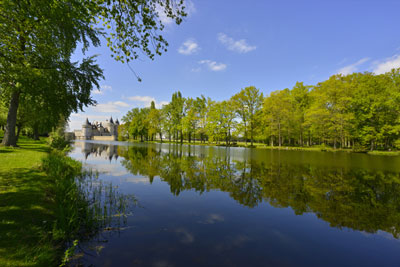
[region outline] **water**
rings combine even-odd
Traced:
[[[70,156],[84,162],[86,167],[100,172],[99,180],[113,184],[121,194],[134,195],[137,203],[123,228],[118,231],[104,231],[98,239],[80,245],[85,253],[81,261],[84,265],[105,266],[311,266],[400,266],[400,157],[378,156],[345,153],[286,151],[163,144],[129,144],[121,142],[103,142],[88,141],[75,143],[75,147]]]

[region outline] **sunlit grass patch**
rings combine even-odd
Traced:
[[[51,230],[51,223],[54,219],[53,213],[54,207],[54,203],[50,195],[52,188],[52,183],[46,175],[39,170],[41,159],[47,155],[48,148],[44,141],[33,141],[22,137],[17,148],[0,147],[0,266],[42,266],[55,261],[56,249],[51,241],[49,234]]]

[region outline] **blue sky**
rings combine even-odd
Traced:
[[[179,90],[186,97],[196,97],[202,94],[216,100],[227,99],[244,87],[254,85],[266,95],[273,91],[292,87],[299,80],[311,85],[326,79],[333,74],[369,71],[382,74],[394,67],[400,67],[400,1],[396,0],[371,1],[367,0],[286,0],[274,1],[250,0],[244,1],[212,0],[187,0],[189,15],[179,27],[170,21],[165,21],[166,25],[163,35],[169,42],[168,52],[152,61],[144,56],[129,65],[143,80],[139,83],[128,66],[113,60],[104,42],[101,47],[89,49],[87,55],[98,54],[98,62],[104,70],[105,80],[101,81],[101,91],[94,91],[93,95],[98,104],[70,117],[70,130],[79,129],[85,119],[102,121],[111,116],[119,119],[131,108],[148,106],[153,99],[159,107],[170,100],[172,93]],[[77,53],[73,60],[80,60],[81,56]]]

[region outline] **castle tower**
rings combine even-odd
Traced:
[[[116,138],[118,138],[118,128],[120,124],[117,118],[116,121],[114,125],[114,129],[116,130],[114,130]]]
[[[90,140],[92,135],[92,126],[88,120],[88,118],[87,118],[85,123],[82,126],[82,138],[85,140]]]
[[[112,117],[111,117],[109,121],[106,120],[105,125],[104,123],[104,128],[111,134],[109,135],[114,135],[114,125]]]

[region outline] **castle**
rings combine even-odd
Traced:
[[[107,119],[105,123],[100,122],[96,122],[90,123],[87,118],[86,121],[82,126],[82,130],[74,130],[75,139],[86,140],[99,140],[108,141],[117,140],[118,134],[118,129],[119,123],[118,119],[114,122],[111,116],[109,122]]]

